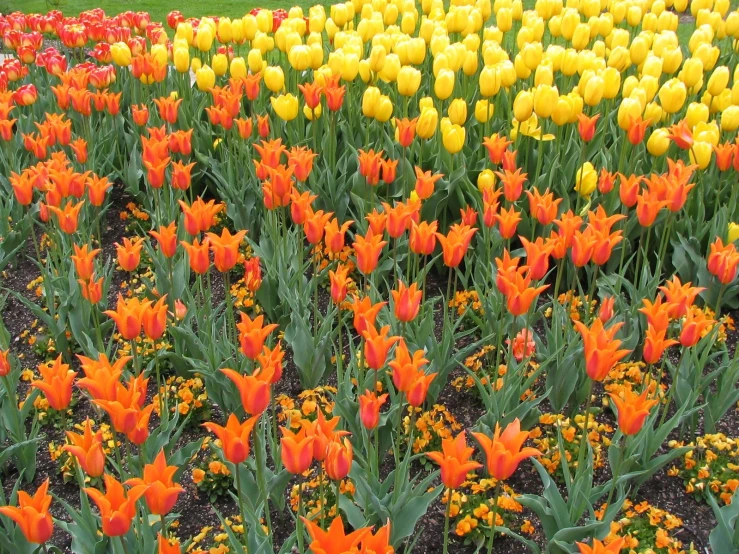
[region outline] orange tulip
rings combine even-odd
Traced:
[[[339,253],[345,247],[345,234],[353,222],[353,220],[349,220],[345,222],[339,227],[338,219],[334,218],[327,223],[324,228],[325,236],[325,243],[327,248],[333,253]]]
[[[618,538],[607,545],[596,539],[593,540],[593,546],[591,547],[583,543],[577,542],[576,544],[580,550],[580,554],[619,554],[624,546],[624,538]]]
[[[526,260],[529,271],[529,276],[534,280],[542,279],[546,274],[549,268],[549,260],[550,250],[545,244],[542,238],[538,237],[535,242],[530,242],[524,237],[519,237],[526,252]]]
[[[69,145],[75,155],[77,162],[81,164],[85,164],[88,158],[88,148],[87,141],[81,138],[79,138],[74,141],[72,141]]]
[[[635,146],[643,142],[646,129],[651,122],[650,118],[643,120],[640,115],[639,116],[630,118],[630,126],[627,133],[627,137],[630,143]]]
[[[397,174],[397,170],[398,160],[384,159],[386,160],[381,160],[381,175],[382,181],[388,184],[392,183],[395,179]]]
[[[270,400],[270,384],[269,380],[265,380],[256,375],[242,375],[232,369],[226,368],[220,369],[236,386],[239,392],[244,410],[250,415],[259,415],[269,406]]]
[[[163,448],[156,457],[153,464],[145,464],[143,471],[143,478],[134,478],[127,480],[125,484],[131,486],[145,486],[144,498],[152,514],[163,516],[170,512],[176,503],[178,496],[185,490],[178,484],[174,483],[174,474],[178,471],[178,466],[168,466],[166,460]]]
[[[689,314],[690,310],[696,298],[706,288],[702,287],[693,287],[690,282],[682,284],[678,276],[674,275],[671,280],[667,281],[665,285],[658,288],[665,294],[665,298],[669,306],[668,311],[670,318],[676,318],[684,317]]]
[[[619,428],[623,434],[628,436],[636,434],[640,431],[652,407],[658,403],[658,399],[647,400],[648,390],[644,390],[639,396],[627,388],[623,388],[623,399],[618,395],[614,393],[608,393],[618,411],[618,420]]]
[[[404,148],[408,148],[413,142],[415,138],[416,126],[418,119],[417,117],[412,119],[404,118],[403,119],[395,118],[395,120],[399,144]]]
[[[663,298],[660,294],[653,303],[648,299],[643,299],[644,306],[638,310],[645,315],[648,324],[658,331],[667,330],[669,324],[671,305],[663,302]]]
[[[593,240],[593,249],[591,257],[593,263],[597,265],[604,265],[610,258],[614,247],[623,240],[622,234],[621,230],[610,233],[605,231],[595,230],[592,236]]]
[[[707,316],[702,310],[690,310],[683,322],[679,339],[682,346],[687,347],[691,347],[698,343],[706,331],[712,327],[715,321]]]
[[[534,187],[533,192],[525,191],[529,199],[530,212],[532,216],[536,218],[539,223],[543,225],[547,225],[553,222],[557,216],[558,207],[563,198],[554,199],[554,195],[547,189],[543,195]]]
[[[379,183],[383,151],[376,152],[372,149],[366,152],[360,149],[358,150],[359,172],[366,180],[368,185],[375,186]]]
[[[343,443],[338,439],[333,441],[328,444],[326,456],[324,463],[324,468],[330,480],[339,481],[347,477],[350,471],[353,459],[353,451],[352,446],[348,439],[344,438]]]
[[[94,275],[92,275],[89,281],[79,279],[78,281],[83,297],[92,304],[98,304],[102,298],[102,287],[104,279],[102,277],[97,280],[94,279]]]
[[[125,356],[118,359],[112,365],[105,354],[100,354],[97,360],[78,355],[81,367],[85,374],[85,378],[78,379],[77,384],[78,388],[87,391],[93,399],[115,400],[116,396],[116,387],[125,365],[131,360],[131,356]]]
[[[377,371],[384,367],[388,352],[391,347],[401,339],[396,336],[387,337],[391,326],[383,326],[379,333],[374,326],[370,326],[361,334],[365,341],[364,346],[364,350],[365,360],[369,367]]]
[[[105,200],[106,193],[112,186],[108,179],[105,177],[99,177],[96,175],[92,174],[86,183],[88,199],[91,205],[98,207],[102,206]]]
[[[727,285],[733,281],[736,277],[737,271],[737,267],[739,264],[739,255],[734,244],[730,243],[724,246],[721,238],[717,237],[715,241],[710,246],[710,252],[707,261],[707,267],[709,272],[716,277],[723,285]]]
[[[637,201],[636,212],[638,220],[641,226],[648,227],[652,225],[655,221],[657,216],[661,210],[669,204],[669,202],[664,200],[660,200],[656,194],[650,191],[648,191],[637,196]]]
[[[503,256],[502,258],[496,258],[495,263],[497,268],[496,285],[502,294],[508,295],[511,288],[510,283],[515,279],[515,275],[524,273],[526,269],[525,267],[519,267],[520,259],[519,257],[511,258],[508,250],[504,249]]]
[[[493,215],[493,219],[498,223],[501,237],[505,239],[510,239],[515,235],[518,223],[522,220],[520,216],[520,212],[516,211],[514,206],[511,206],[509,210],[501,208],[500,213]]]
[[[287,428],[282,427],[281,430],[283,436],[281,440],[281,459],[286,469],[291,473],[295,475],[304,473],[310,466],[313,460],[313,436],[307,436],[305,428],[301,428],[296,434]]]
[[[340,86],[336,83],[332,83],[324,88],[323,92],[327,100],[327,105],[330,111],[336,112],[340,110],[343,104],[345,93],[346,95],[346,86]]]
[[[146,486],[135,486],[126,493],[122,484],[109,474],[103,474],[106,490],[105,494],[94,488],[85,488],[84,490],[97,505],[101,514],[103,534],[109,537],[114,537],[126,534],[130,528],[132,520],[136,515],[136,503],[146,490]]]
[[[305,525],[312,540],[310,547],[314,554],[343,554],[349,552],[358,552],[357,547],[361,541],[371,533],[371,527],[360,528],[347,535],[344,529],[344,525],[340,515],[337,515],[330,524],[328,530],[324,531],[318,523],[301,516],[302,521]],[[378,552],[375,554],[387,554]]]
[[[291,218],[296,225],[303,225],[309,214],[312,214],[311,204],[317,197],[317,195],[312,195],[310,191],[306,191],[302,194],[297,191],[297,189],[292,189],[290,193],[291,209]]]
[[[424,374],[423,367],[428,364],[428,360],[424,358],[424,350],[417,350],[411,355],[404,340],[401,339],[395,350],[394,359],[387,364],[392,369],[392,379],[396,389],[401,392],[408,392],[412,386],[414,381],[420,374]]]
[[[579,321],[574,321],[575,326],[582,336],[584,344],[584,355],[586,363],[586,371],[589,377],[595,381],[601,381],[605,379],[615,364],[629,354],[628,350],[619,350],[622,341],[615,339],[616,334],[624,323],[618,323],[605,330],[603,323],[600,319],[595,319],[590,329]]]
[[[599,174],[598,189],[601,194],[606,194],[610,192],[614,189],[617,173],[613,173],[609,172],[606,168],[602,168]]]
[[[454,438],[446,438],[442,440],[442,451],[428,452],[426,455],[441,467],[441,482],[450,490],[458,489],[466,479],[468,473],[483,466],[478,463],[470,460],[474,451],[474,447],[468,447],[466,441],[466,435],[464,430]]]
[[[13,137],[13,133],[14,125],[17,121],[17,119],[2,119],[0,122],[0,137],[4,141],[9,142]]]
[[[123,240],[123,244],[115,243],[117,253],[118,263],[124,271],[132,272],[137,268],[140,262],[140,253],[143,246],[143,238],[139,238],[132,241],[128,238],[124,236]]]
[[[48,494],[49,480],[48,477],[37,490],[33,497],[24,491],[18,491],[18,507],[10,506],[0,506],[0,513],[11,519],[18,525],[27,541],[36,544],[44,544],[49,541],[53,533],[53,521],[49,509],[53,498]]]
[[[188,254],[190,268],[196,273],[201,275],[207,272],[210,266],[209,249],[209,241],[206,237],[201,243],[196,237],[191,244],[186,241],[180,241],[180,243]]]
[[[645,340],[643,347],[643,359],[648,364],[655,364],[660,360],[665,349],[679,342],[677,340],[669,339],[665,339],[667,329],[658,330],[648,324]]]
[[[248,290],[254,293],[261,287],[262,279],[262,274],[260,264],[260,257],[254,256],[244,262],[245,269],[244,282]]]
[[[534,288],[529,286],[531,281],[531,276],[529,275],[524,278],[520,273],[516,272],[511,279],[503,278],[507,282],[505,283],[507,308],[510,313],[515,316],[520,316],[527,313],[531,305],[541,292],[545,290],[550,285],[544,285]]]
[[[347,277],[351,267],[345,264],[339,263],[337,266],[336,271],[329,271],[330,287],[331,298],[334,303],[338,305],[345,300],[347,293],[347,288],[352,279]]]
[[[582,218],[578,215],[576,215],[569,209],[568,212],[564,213],[559,219],[555,219],[554,222],[558,228],[558,233],[564,240],[566,248],[571,248],[575,233],[580,230],[583,222]]]
[[[275,168],[280,165],[281,157],[287,150],[286,146],[282,144],[282,140],[278,138],[272,141],[262,141],[258,144],[254,144],[255,149],[259,155],[261,163],[268,167]]]
[[[213,218],[225,207],[221,204],[216,206],[214,199],[206,203],[199,197],[190,207],[182,201],[178,201],[185,217],[184,222],[185,228],[188,234],[195,236],[202,231],[207,231],[213,224]]]
[[[125,340],[133,340],[141,333],[141,321],[143,316],[143,312],[147,305],[146,301],[143,303],[137,298],[130,298],[125,301],[119,292],[116,310],[107,310],[103,312],[115,321],[119,332]]]
[[[131,105],[132,117],[135,124],[141,127],[146,125],[148,123],[149,115],[149,111],[147,105],[142,104],[142,105]]]
[[[273,324],[263,325],[264,320],[264,316],[260,315],[252,320],[246,313],[241,312],[241,322],[236,325],[239,332],[239,339],[242,351],[247,358],[254,360],[262,351],[264,342],[271,332],[277,328],[278,324]]]
[[[374,327],[376,318],[379,312],[388,302],[380,302],[373,305],[369,296],[366,296],[361,299],[355,295],[352,302],[348,305],[354,314],[353,325],[357,333],[361,335],[370,327]]]
[[[214,254],[214,264],[219,272],[224,273],[231,270],[236,264],[238,260],[239,250],[239,246],[246,234],[245,230],[240,231],[233,235],[229,232],[227,228],[224,228],[220,236],[213,233],[207,233],[207,237],[210,247]]]
[[[48,209],[57,217],[59,226],[62,231],[67,234],[72,234],[76,232],[78,224],[78,217],[81,209],[85,201],[81,201],[75,204],[73,204],[71,200],[66,203],[63,209],[49,205]]]
[[[220,441],[224,458],[228,461],[234,464],[241,464],[249,457],[250,449],[249,441],[251,433],[260,416],[251,417],[241,424],[235,414],[231,414],[228,419],[225,427],[209,422],[203,424],[209,431],[213,432]]]
[[[591,141],[594,137],[596,129],[596,123],[600,116],[600,114],[590,117],[583,113],[577,114],[578,124],[578,132],[582,140],[585,142]]]
[[[436,247],[436,242],[437,222],[434,221],[430,223],[423,221],[418,225],[415,221],[411,221],[409,244],[411,251],[419,255],[431,255],[434,251]]]
[[[157,98],[153,99],[154,104],[157,106],[160,118],[165,121],[171,124],[176,124],[178,117],[178,108],[182,101],[181,98],[176,99],[171,96],[167,96],[165,97]]]
[[[292,168],[296,179],[301,182],[307,181],[313,167],[313,161],[318,155],[318,154],[305,147],[295,147],[288,151],[288,167]]]
[[[424,403],[431,383],[439,373],[426,374],[421,371],[416,374],[410,384],[409,388],[405,393],[406,399],[411,407],[420,408]]]
[[[505,198],[510,202],[516,202],[521,195],[523,190],[523,185],[527,179],[527,174],[521,172],[520,168],[513,172],[505,169],[503,172],[496,172],[497,177],[498,176],[503,187],[503,193]]]
[[[379,423],[380,417],[380,408],[387,400],[389,394],[385,394],[378,396],[374,393],[366,389],[365,393],[358,398],[359,406],[360,421],[365,428],[372,431]]]
[[[159,246],[159,249],[165,257],[169,258],[173,257],[176,252],[177,244],[177,231],[175,221],[166,226],[160,226],[158,231],[149,230],[149,234],[153,236],[157,241]]]
[[[186,165],[181,162],[172,162],[172,170],[170,178],[172,188],[184,191],[190,187],[192,179],[192,170],[195,165],[194,161]]]
[[[6,350],[0,350],[0,377],[5,377],[10,373],[11,369],[11,364],[9,359],[10,349]]]
[[[264,139],[268,137],[270,133],[270,124],[269,115],[265,114],[264,116],[257,115],[257,123],[258,133],[260,137]]]
[[[619,180],[620,184],[619,189],[619,193],[620,199],[623,205],[629,208],[633,207],[637,202],[640,191],[640,185],[643,177],[634,175],[628,176],[619,173]]]
[[[349,431],[337,431],[336,428],[340,422],[340,417],[337,416],[330,419],[326,419],[322,411],[318,410],[317,418],[313,421],[305,420],[301,420],[300,423],[306,433],[307,437],[312,439],[312,455],[315,460],[322,462],[326,459],[329,443],[349,434]]]
[[[592,228],[587,228],[584,232],[576,231],[572,238],[571,251],[571,257],[573,264],[577,268],[586,266],[591,261],[595,247],[596,238],[593,233]]]
[[[248,118],[244,119],[242,118],[238,118],[234,120],[237,127],[239,134],[240,138],[245,140],[251,137],[253,130],[253,122],[252,118]]]
[[[353,248],[355,252],[357,269],[365,275],[368,275],[374,271],[377,266],[381,252],[387,241],[383,241],[381,235],[369,233],[364,237],[356,234]]]
[[[734,144],[729,143],[714,146],[713,148],[716,155],[716,167],[722,172],[729,170],[732,166],[735,148]]]
[[[492,163],[496,165],[500,165],[503,159],[503,155],[507,150],[508,146],[513,143],[504,136],[499,136],[497,133],[483,139],[483,144],[487,150]]]
[[[443,259],[446,266],[451,268],[456,267],[460,264],[468,248],[472,238],[477,230],[465,225],[454,224],[450,228],[446,236],[440,233],[436,233],[437,238],[441,244],[443,251]]]
[[[321,95],[323,88],[318,82],[299,84],[298,87],[303,94],[306,106],[311,110],[315,110],[321,101]]]
[[[144,330],[144,334],[151,340],[157,340],[161,338],[166,329],[168,309],[166,302],[166,295],[164,295],[153,305],[149,304],[142,310],[142,325]]]
[[[486,455],[486,467],[488,475],[498,480],[505,480],[511,477],[521,462],[530,457],[540,456],[541,452],[534,448],[529,447],[521,448],[528,437],[530,432],[520,430],[520,422],[517,417],[502,430],[497,422],[493,437],[491,438],[482,433],[472,433]]]
[[[33,191],[34,189],[33,182],[30,178],[28,172],[22,172],[20,176],[12,171],[9,180],[14,192],[16,199],[21,206],[29,206],[33,200]]]
[[[88,245],[85,245],[81,248],[74,244],[73,247],[75,253],[71,257],[75,267],[78,277],[83,280],[88,280],[92,278],[94,271],[94,259],[101,250],[101,249],[88,250]]]
[[[43,379],[31,381],[31,386],[39,389],[43,392],[46,399],[52,409],[57,410],[64,410],[69,406],[72,396],[72,385],[77,374],[75,371],[71,370],[69,365],[62,363],[62,355],[60,354],[52,364],[44,363],[37,367]]]
[[[398,290],[392,290],[391,293],[394,304],[394,313],[397,319],[402,322],[411,322],[418,314],[422,297],[422,292],[418,289],[418,285],[414,282],[409,288],[401,281],[399,281]]]
[[[373,211],[366,215],[365,219],[368,221],[369,225],[368,237],[370,236],[370,232],[375,235],[383,235],[386,229],[387,225],[388,214],[384,211],[379,213],[375,208]]]
[[[102,431],[93,434],[92,428],[93,423],[88,417],[82,425],[83,431],[82,435],[68,431],[66,434],[69,444],[64,445],[62,449],[75,456],[82,470],[89,476],[93,478],[101,476],[104,473],[106,458],[102,442],[103,440]]]
[[[400,237],[410,226],[411,221],[411,217],[413,213],[412,208],[408,205],[403,203],[399,203],[392,207],[388,204],[383,202],[382,204],[387,217],[386,229],[390,237],[396,239]]]
[[[599,319],[605,324],[613,317],[614,311],[615,297],[611,296],[602,299],[598,314]]]
[[[319,243],[323,238],[326,225],[333,215],[333,212],[324,213],[323,209],[314,212],[310,209],[303,224],[303,230],[309,243],[314,245]]]
[[[158,549],[156,554],[182,554],[179,540],[175,539],[169,539],[164,538],[161,534],[158,534]]]
[[[692,132],[690,128],[685,120],[681,120],[677,124],[671,125],[668,129],[669,133],[668,138],[674,142],[681,150],[690,150],[694,142]]]
[[[113,426],[117,432],[128,435],[135,432],[140,422],[143,403],[145,402],[146,386],[149,379],[143,379],[140,375],[139,378],[130,378],[128,388],[120,383],[115,383],[115,394],[113,400],[98,399],[94,400],[94,403],[104,409],[108,414],[111,420]]]
[[[166,179],[165,172],[171,161],[171,158],[167,157],[155,162],[151,162],[147,160],[143,160],[143,164],[147,171],[147,181],[149,182],[150,186],[156,189],[160,189],[164,184]]]

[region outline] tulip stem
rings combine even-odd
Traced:
[[[239,464],[234,464],[236,488],[237,490],[237,497],[240,513],[242,525],[246,530],[245,512],[243,504],[241,488],[241,479],[239,467]],[[259,471],[259,463],[257,460],[257,468]],[[246,539],[246,533],[244,530],[244,536]]]
[[[138,377],[141,371],[136,344],[136,338],[130,340],[131,347],[131,351],[132,355],[135,374]]]
[[[343,384],[343,355],[342,332],[342,320],[341,303],[337,304],[338,348],[336,356],[337,372],[337,380],[338,388],[340,391]]]
[[[258,442],[255,446],[255,452],[257,476],[259,482],[258,485],[261,490],[260,493],[264,498],[265,521],[269,531],[270,543],[272,540],[272,528],[269,501],[269,495],[266,478],[264,474],[264,469],[266,465],[263,455],[264,453],[263,449],[266,450],[266,446],[263,442],[264,436],[264,432],[259,428],[256,435]],[[243,517],[243,509],[242,511],[242,519]]]
[[[122,536],[119,536],[119,540],[122,547],[124,554],[129,554],[129,549],[128,549],[126,541],[125,542]]]
[[[725,291],[726,285],[722,284],[718,295],[715,310],[715,318],[718,323],[720,317],[721,311],[721,305],[722,299]]]
[[[324,477],[323,464],[318,463],[319,481],[319,485],[320,503],[321,501],[320,509],[320,525],[321,529],[325,529],[325,517],[326,499],[324,486],[324,482],[323,475]],[[338,495],[336,501],[338,507]]]
[[[298,549],[299,554],[304,554],[304,545],[303,526],[302,517],[303,505],[302,507],[303,501],[302,497],[303,483],[300,479],[298,486],[298,510],[297,527],[296,531],[297,535]],[[337,504],[338,502],[338,496],[337,498]]]
[[[232,341],[232,334],[235,332],[236,326],[234,314],[233,299],[231,295],[231,283],[229,271],[227,269],[223,274],[225,289],[224,293],[225,297],[227,316],[227,324],[228,326],[225,335],[228,341]]]
[[[622,461],[623,455],[623,451],[626,447],[625,442],[625,434],[622,443],[617,449],[616,466],[613,470],[612,478],[612,482],[605,506],[605,511],[607,511],[611,503],[617,484],[618,479],[620,475],[620,468]]]
[[[501,481],[496,479],[496,486],[493,499],[493,510],[491,528],[491,533],[489,538],[488,547],[488,554],[491,554],[493,551],[493,547],[494,543],[496,522],[497,518],[498,504],[500,492]]]
[[[166,526],[166,522],[164,514],[160,514],[160,518],[162,531],[161,530],[162,536],[166,541],[166,530],[167,530]]]
[[[450,515],[451,511],[452,497],[452,489],[447,488],[447,503],[445,515],[444,531],[443,554],[447,554],[448,550],[449,528]]]
[[[589,292],[587,299],[587,320],[589,323],[592,310],[592,304],[594,297],[600,266],[596,264],[594,270]]]
[[[578,465],[575,473],[580,474],[584,459],[586,447],[586,443],[588,440],[588,431],[590,416],[590,411],[592,403],[592,398],[593,380],[588,377],[587,394],[585,413],[585,418],[578,456]]]

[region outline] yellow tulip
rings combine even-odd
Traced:
[[[462,150],[465,140],[465,128],[455,124],[451,124],[442,132],[442,142],[445,149],[452,154],[455,154]]]
[[[265,84],[270,91],[274,93],[280,92],[284,87],[285,77],[282,68],[278,66],[267,66],[264,71],[264,80]]]
[[[211,28],[207,26],[199,27],[197,33],[195,37],[195,42],[197,47],[201,52],[205,52],[210,50],[212,46],[214,39],[213,32]]]
[[[218,39],[221,44],[226,44],[232,41],[233,37],[233,27],[230,18],[226,17],[219,18],[217,29],[217,35]]]
[[[453,124],[462,125],[466,122],[467,116],[467,105],[465,99],[454,99],[450,104],[447,110],[447,113],[450,119]]]
[[[685,120],[691,130],[700,122],[707,122],[709,118],[709,107],[703,103],[693,102],[688,105],[686,112]]]
[[[552,121],[557,125],[560,126],[567,124],[571,118],[572,112],[572,108],[566,97],[560,96],[557,101],[551,116]]]
[[[434,92],[437,98],[444,100],[448,99],[452,94],[454,90],[455,80],[455,73],[448,69],[442,69],[436,78],[434,85]]]
[[[385,122],[389,120],[392,116],[393,110],[393,106],[392,102],[389,97],[385,95],[381,95],[375,110],[375,119],[380,122]]]
[[[495,105],[486,99],[481,99],[476,102],[475,109],[475,117],[479,123],[483,123],[487,122],[492,117],[494,113],[494,109]]]
[[[690,162],[698,165],[699,169],[705,169],[709,164],[711,160],[713,152],[713,148],[710,143],[702,141],[695,141],[689,152]]]
[[[485,169],[478,175],[477,182],[478,191],[482,192],[485,190],[490,189],[494,186],[496,181],[496,177],[494,173],[491,169]]]
[[[728,85],[730,75],[728,67],[724,66],[716,67],[708,80],[707,87],[707,91],[713,96],[717,96],[723,92]]]
[[[362,98],[362,111],[364,116],[370,118],[374,118],[376,113],[377,106],[380,102],[381,94],[380,90],[376,87],[371,86],[366,88]]]
[[[480,94],[485,97],[491,97],[498,93],[501,87],[501,75],[499,70],[497,67],[485,66],[481,71],[479,79]]]
[[[520,90],[514,101],[513,109],[514,117],[519,121],[525,121],[529,119],[533,111],[533,96],[531,92],[527,90]]]
[[[588,80],[584,91],[583,98],[586,105],[593,106],[597,105],[601,100],[604,94],[605,84],[603,78],[599,76],[594,76]]]
[[[230,75],[235,78],[244,78],[248,74],[246,64],[244,58],[239,56],[240,57],[234,57],[231,61],[229,71]]]
[[[271,97],[270,99],[272,107],[276,115],[281,119],[285,121],[290,121],[296,118],[298,114],[299,104],[297,97],[289,93],[287,94],[283,94],[277,97]]]
[[[732,132],[736,131],[739,127],[739,106],[732,105],[728,107],[722,112],[720,121],[722,130],[728,132]]]
[[[577,170],[575,185],[575,191],[582,197],[587,199],[596,190],[598,181],[598,173],[590,162],[585,162],[581,168]]]
[[[438,123],[438,113],[436,109],[431,107],[428,107],[421,110],[416,127],[416,133],[420,138],[427,139],[431,138],[436,131]]]
[[[652,132],[647,142],[647,151],[653,156],[658,157],[664,155],[670,147],[671,142],[669,138],[669,130],[662,128],[658,128]]]
[[[204,65],[196,71],[196,85],[200,91],[208,91],[213,88],[215,84],[216,76],[214,71],[208,65]],[[193,63],[195,60],[193,58]]]
[[[217,76],[224,76],[228,69],[228,59],[225,54],[215,54],[212,59],[212,66],[213,70]]]
[[[115,64],[120,65],[118,66],[126,67],[130,65],[132,60],[132,55],[129,46],[124,42],[114,43],[111,47],[111,55]]]
[[[559,98],[559,96],[557,88],[547,85],[542,85],[534,89],[533,103],[534,111],[538,117],[549,118],[552,114]]]
[[[739,240],[739,224],[731,221],[728,225],[728,242],[733,243]]]
[[[684,83],[674,78],[667,81],[659,90],[659,99],[664,111],[671,114],[676,113],[682,109],[687,95],[687,91]]]

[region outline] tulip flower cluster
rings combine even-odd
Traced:
[[[71,537],[73,551],[182,553],[269,552],[388,554],[413,547],[448,553],[467,535],[490,554],[518,541],[530,551],[615,552],[635,546],[624,517],[642,486],[678,458],[691,459],[688,441],[665,451],[666,436],[712,433],[739,399],[739,363],[730,334],[739,291],[739,69],[739,12],[726,0],[550,0],[354,1],[198,19],[173,10],[161,23],[145,12],[0,15],[0,33],[9,55],[0,63],[0,242],[0,272],[30,279],[26,292],[9,278],[0,306],[0,413],[5,428],[2,461],[11,480],[0,505],[0,550],[46,551]],[[57,476],[36,458],[47,449],[80,491],[80,503],[56,502]],[[224,533],[187,535],[198,516],[216,511]],[[649,550],[680,548],[657,532]],[[203,495],[193,498],[189,478]]]

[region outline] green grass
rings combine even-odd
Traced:
[[[153,0],[67,0],[61,2],[58,8],[66,15],[77,15],[83,11],[99,7],[103,9],[107,14],[112,15],[125,11],[145,11],[150,13],[153,21],[160,21],[166,25],[166,14],[175,9],[181,11],[185,17],[198,17],[211,15],[228,16],[232,18],[241,17],[255,7],[262,7],[273,10],[279,8],[288,9],[293,6],[301,6],[307,14],[308,7],[321,2],[306,0]],[[0,10],[6,13],[18,10],[27,13],[45,13],[53,7],[44,0],[0,0]]]

